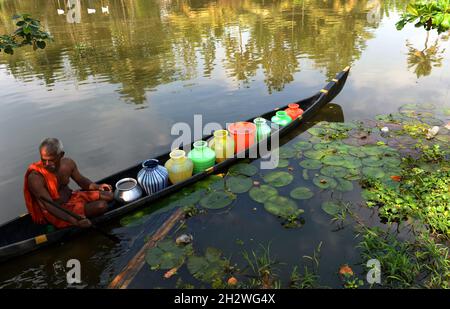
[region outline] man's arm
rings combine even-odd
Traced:
[[[31,192],[38,201],[41,207],[45,209],[53,215],[58,218],[74,225],[78,225],[78,221],[74,218],[50,204],[42,201],[38,198],[43,197],[49,200],[53,200],[52,199],[45,185],[45,181],[42,175],[32,172],[28,177],[29,188]]]
[[[75,182],[79,185],[82,190],[91,190],[112,191],[112,187],[110,185],[104,184],[99,185],[93,182],[86,177],[82,175],[79,171],[75,162],[71,159],[69,159],[73,168],[72,167],[72,172],[71,176]]]

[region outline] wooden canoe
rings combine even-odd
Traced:
[[[81,232],[86,230],[75,227],[70,227],[46,233],[46,225],[38,225],[33,223],[29,214],[25,214],[0,226],[0,263],[10,259],[61,241]],[[97,226],[114,218],[122,217],[125,214],[156,201],[166,196],[200,180],[211,174],[218,172],[238,161],[243,156],[241,154],[215,165],[211,168],[203,172],[196,174],[184,181],[168,187],[150,196],[144,196],[137,200],[125,205],[118,205],[115,201],[111,202],[108,212],[92,220]],[[323,88],[312,96],[297,102],[304,111],[303,115],[286,126],[280,128],[271,134],[279,134],[280,138],[314,115],[326,104],[336,97],[342,89],[347,79],[350,68],[348,67],[342,71],[331,81]],[[140,163],[129,168],[98,181],[98,183],[107,183],[113,186],[121,179],[129,177],[136,178],[138,171],[142,168]],[[282,106],[264,114],[257,116],[270,120],[277,110],[285,110],[287,106]],[[169,159],[169,152],[155,157],[163,164]],[[212,136],[205,136],[204,140],[208,139]],[[246,120],[251,122],[256,117]],[[245,154],[248,154],[251,149],[247,149]],[[253,147],[258,147],[256,143]]]

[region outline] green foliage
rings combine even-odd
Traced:
[[[320,254],[322,243],[321,241],[318,246],[314,251],[312,256],[305,256],[302,258],[310,260],[312,267],[312,271],[306,264],[304,267],[304,271],[302,275],[299,274],[297,270],[297,266],[295,266],[291,274],[289,287],[296,289],[306,289],[319,288],[320,286],[318,282],[319,278],[320,278],[318,274],[320,261]]]
[[[437,0],[433,1],[419,0],[408,4],[406,11],[396,25],[397,30],[402,30],[407,23],[415,23],[415,27],[422,27],[429,31],[433,29],[437,30],[439,34],[450,29],[450,0]]]
[[[444,245],[438,243],[428,235],[422,233],[412,241],[399,241],[393,234],[383,231],[378,228],[371,228],[363,227],[362,235],[364,236],[358,247],[362,249],[361,257],[364,262],[370,259],[376,259],[380,262],[382,283],[383,287],[396,288],[450,288],[450,270],[449,249]]]
[[[34,50],[39,49],[44,49],[46,46],[46,41],[51,41],[52,37],[49,33],[43,30],[39,20],[33,18],[28,14],[14,15],[12,19],[16,21],[16,26],[18,27],[12,35],[0,35],[0,52],[2,51],[8,54],[13,54],[15,48],[21,47],[23,46],[32,45]]]

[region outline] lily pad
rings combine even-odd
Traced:
[[[384,150],[378,146],[373,145],[370,145],[362,147],[362,151],[367,154],[367,155],[372,156],[380,155],[384,153]]]
[[[344,179],[352,181],[357,180],[359,180],[361,177],[360,170],[358,169],[348,169],[348,174],[343,177]]]
[[[310,142],[306,141],[299,141],[293,145],[294,148],[298,150],[304,151],[308,150],[312,148],[312,144]]]
[[[185,260],[185,256],[188,254],[192,254],[193,250],[191,245],[181,247],[177,245],[171,240],[162,240],[157,246],[150,249],[146,252],[145,259],[150,266],[152,270],[161,269],[165,270],[166,269],[178,268],[183,264]]]
[[[291,183],[293,179],[293,177],[290,173],[281,171],[277,172],[271,172],[263,176],[264,181],[269,184],[275,187],[282,187],[287,185]]]
[[[361,191],[361,195],[364,200],[367,201],[374,200],[376,201],[378,199],[377,194],[376,192],[368,189],[365,189]]]
[[[292,148],[283,147],[279,149],[279,158],[282,159],[289,159],[294,157],[297,153],[297,151],[296,150]]]
[[[245,163],[239,163],[237,164],[232,166],[229,170],[229,174],[232,175],[236,175],[253,176],[258,173],[258,168],[255,166],[251,164]]]
[[[338,180],[337,178],[338,184],[335,189],[342,192],[347,192],[352,191],[354,187],[352,182],[348,180],[342,179],[339,178]]]
[[[311,144],[324,143],[331,142],[331,140],[326,140],[317,136],[312,136],[309,140]]]
[[[301,209],[299,209],[294,201],[288,198],[276,195],[271,197],[267,199],[264,205],[265,210],[272,214],[280,217],[287,218],[293,216],[297,216],[305,212]]]
[[[376,167],[364,167],[362,170],[362,172],[365,176],[373,178],[381,178],[385,176],[385,175],[384,171],[380,168]]]
[[[330,124],[330,128],[340,131],[348,131],[356,128],[357,127],[356,124],[355,124],[351,122],[339,123],[341,122],[334,122]]]
[[[327,132],[327,130],[323,128],[315,127],[313,128],[311,128],[307,130],[307,132],[314,136],[324,136]]]
[[[204,197],[200,200],[200,205],[205,208],[210,209],[220,209],[225,207],[231,204],[236,197],[236,196],[230,193],[225,192],[221,191],[214,191],[210,193],[209,193]]]
[[[217,279],[221,279],[225,274],[225,269],[227,268],[228,264],[227,260],[223,259],[221,251],[215,248],[209,247],[205,251],[205,256],[190,256],[187,263],[187,267],[189,271],[193,276],[195,278],[201,281],[210,283]]]
[[[211,175],[209,176],[203,180],[199,181],[192,185],[195,190],[205,189],[207,189],[211,188],[212,185],[217,182],[222,182],[223,184],[223,178],[217,175]]]
[[[262,185],[259,187],[255,187],[250,190],[249,193],[250,198],[259,203],[263,203],[269,198],[278,194],[278,193],[277,189],[267,185]]]
[[[278,163],[277,168],[284,168],[289,166],[289,161],[286,159],[279,159]]]
[[[399,158],[395,157],[385,157],[381,160],[383,160],[383,165],[386,167],[390,167],[394,168],[395,167],[399,167],[401,163],[401,160]]]
[[[352,147],[354,148],[350,148],[348,152],[349,154],[358,158],[362,158],[367,156],[365,152],[361,149],[358,147]]]
[[[321,161],[317,160],[309,159],[307,159],[302,161],[298,164],[302,167],[306,169],[318,169],[322,167],[322,165]]]
[[[321,208],[328,214],[332,216],[334,216],[338,214],[341,211],[342,207],[338,203],[330,201],[328,201],[323,203],[322,202]]]
[[[314,194],[309,188],[305,187],[297,187],[290,192],[290,196],[295,199],[302,200],[313,198]]]
[[[337,166],[341,166],[345,164],[345,159],[340,155],[328,155],[321,159],[321,161],[325,164],[328,165]]]
[[[363,165],[373,167],[379,167],[383,165],[383,161],[377,156],[369,156],[369,157],[362,159],[362,161]]]
[[[422,122],[427,124],[431,126],[441,126],[445,123],[441,120],[436,118],[430,117],[422,117],[424,118],[420,118],[420,119]]]
[[[325,176],[320,175],[315,177],[314,176],[313,183],[318,187],[323,189],[334,188],[337,186],[337,181],[332,178]]]
[[[323,175],[331,177],[336,177],[338,178],[343,177],[348,174],[348,170],[345,168],[338,166],[327,166],[323,168],[320,171]]]
[[[307,150],[309,151],[305,151],[304,154],[305,157],[310,159],[319,160],[324,157],[327,153],[326,151],[320,150]]]
[[[229,190],[234,193],[243,193],[249,191],[253,184],[253,180],[251,178],[240,175],[238,176],[232,176],[227,178],[226,181],[226,185]]]

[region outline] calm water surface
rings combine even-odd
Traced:
[[[61,138],[70,157],[74,158],[85,175],[95,180],[167,150],[174,137],[170,135],[171,126],[178,122],[193,123],[193,114],[202,114],[204,123],[212,121],[222,123],[245,119],[286,103],[312,94],[344,67],[351,64],[352,70],[344,90],[334,101],[342,111],[341,119],[330,119],[329,113],[324,110],[318,119],[339,121],[370,118],[379,113],[393,112],[404,103],[432,103],[440,107],[449,105],[450,78],[448,34],[438,36],[410,26],[399,32],[395,30],[395,24],[407,1],[296,1],[122,1],[68,0],[71,9],[66,8],[67,2],[39,0],[17,1],[0,1],[0,34],[14,31],[11,15],[27,12],[38,18],[55,39],[45,50],[34,52],[29,48],[18,49],[13,56],[0,55],[0,182],[0,196],[4,202],[0,210],[0,221],[5,222],[25,212],[22,194],[23,175],[29,163],[38,160],[37,146],[43,137],[54,136]],[[124,229],[116,222],[109,227],[127,238],[120,246],[112,246],[100,236],[91,233],[72,242],[18,259],[14,265],[0,265],[0,286],[46,287],[65,286],[64,264],[70,257],[82,260],[84,287],[104,286],[139,248],[145,235],[153,231],[168,214],[162,214],[144,226]],[[317,235],[319,226],[311,226],[301,231],[314,239],[306,248],[299,247],[299,254],[310,254],[321,239]],[[227,236],[223,223],[216,235],[218,240]],[[349,231],[334,248],[338,248],[352,237]],[[262,230],[254,226],[255,234],[264,235]],[[102,13],[101,5],[108,6],[108,12]],[[87,8],[96,9],[95,14],[88,14]],[[58,8],[66,12],[58,16]]]

